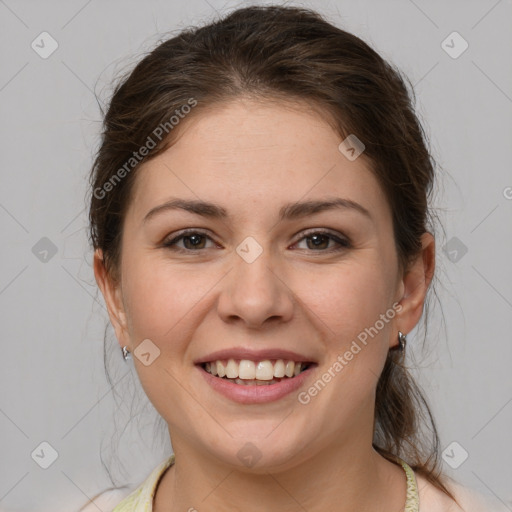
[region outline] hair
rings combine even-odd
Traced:
[[[326,119],[338,132],[342,140],[352,133],[365,144],[364,154],[391,207],[394,237],[400,271],[404,272],[421,251],[421,236],[428,231],[433,231],[430,201],[434,180],[435,162],[428,148],[427,137],[413,108],[414,91],[407,78],[358,37],[332,25],[316,12],[305,8],[282,6],[251,6],[236,10],[220,19],[198,28],[190,28],[161,43],[144,57],[116,86],[105,115],[101,143],[90,175],[91,193],[89,216],[91,241],[94,249],[101,249],[105,266],[113,280],[119,279],[123,220],[132,197],[134,180],[140,165],[164,151],[175,141],[181,126],[205,109],[238,99],[249,98],[262,101],[299,102],[324,113]],[[397,351],[390,350],[377,386],[376,395],[373,447],[383,456],[394,461],[400,457],[435,486],[456,501],[444,482],[440,467],[439,436],[426,399]],[[181,112],[189,112],[182,124],[171,123],[170,118]],[[137,152],[143,147],[149,147],[153,148],[141,158]]]

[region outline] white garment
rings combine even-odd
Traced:
[[[110,512],[127,496],[133,491],[135,487],[130,487],[132,488],[112,489],[102,493],[78,510],[78,512],[98,512],[98,510],[105,512]]]
[[[492,496],[482,494],[473,489],[464,486],[452,479],[446,476],[447,485],[458,501],[461,506],[458,506],[441,491],[435,487],[423,477],[419,475],[415,472],[419,496],[419,512],[512,512],[512,503],[504,503],[498,499]],[[82,508],[77,512],[98,512],[99,509],[105,512],[110,512],[126,497],[136,488],[131,488],[115,489],[107,491],[103,493],[94,499],[94,503],[89,503]]]

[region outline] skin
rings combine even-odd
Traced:
[[[100,249],[95,253],[94,270],[120,345],[133,351],[142,340],[151,339],[161,353],[148,367],[132,357],[143,388],[168,425],[176,460],[159,484],[154,501],[155,512],[239,510],[250,511],[401,511],[406,499],[406,481],[403,469],[380,456],[372,447],[375,389],[389,349],[397,344],[397,331],[407,333],[418,323],[434,268],[434,238],[427,232],[422,237],[423,250],[405,274],[399,273],[390,206],[364,155],[351,162],[337,149],[342,140],[319,113],[300,103],[285,105],[239,98],[181,121],[179,140],[166,151],[140,167],[123,229],[120,282],[114,282],[105,270]],[[349,347],[358,334],[375,323],[396,301],[402,308],[356,356],[306,406],[298,402],[296,392],[272,403],[240,405],[213,391],[193,365],[193,360],[217,350],[234,347],[264,348],[279,347],[308,355],[319,365],[301,390],[307,390]],[[302,218],[278,222],[278,211],[285,202],[342,197],[357,202],[369,211],[371,219],[352,209],[329,210]],[[186,211],[166,211],[143,223],[146,212],[174,197],[216,202],[233,216],[223,220],[205,218]],[[186,227],[208,232],[195,249],[190,240],[181,239],[177,246],[189,252],[179,253],[161,245]],[[235,250],[248,235],[254,238],[264,251],[253,263],[247,263]],[[352,245],[346,249],[327,237],[317,246],[303,232],[310,228],[327,229],[340,238],[348,237]],[[251,469],[236,456],[246,442],[254,443],[262,457]]]

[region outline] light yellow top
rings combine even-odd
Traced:
[[[144,482],[121,502],[115,508],[112,512],[152,512],[153,508],[153,498],[158,484],[166,469],[175,462],[174,454],[166,460],[156,467]],[[419,512],[419,500],[417,484],[414,472],[410,466],[400,458],[399,461],[405,471],[407,479],[407,485],[406,502],[404,512]]]

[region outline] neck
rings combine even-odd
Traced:
[[[370,444],[366,447],[353,443],[343,446],[329,444],[327,449],[283,471],[270,471],[257,474],[234,469],[198,452],[184,442],[178,443],[179,450],[175,448],[176,463],[167,470],[158,487],[154,502],[153,512],[195,511],[210,512],[221,510],[248,511],[255,512],[273,510],[288,512],[303,510],[314,512],[329,510],[344,512],[371,510],[375,512],[402,511],[406,498],[406,477],[402,468],[379,455]]]

